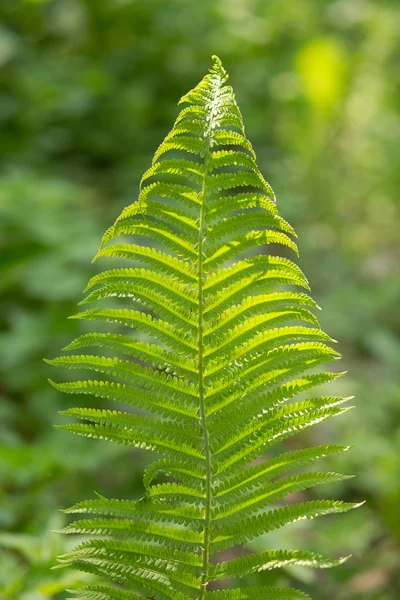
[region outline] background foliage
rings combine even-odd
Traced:
[[[314,599],[395,600],[399,597],[400,535],[398,512],[400,497],[400,388],[399,383],[400,333],[398,257],[400,158],[398,143],[400,133],[399,6],[397,0],[270,0],[145,0],[3,0],[0,5],[0,390],[0,598],[20,600],[65,599],[62,590],[78,581],[77,575],[49,569],[69,542],[49,532],[64,521],[58,510],[98,491],[106,495],[137,497],[141,492],[140,476],[145,458],[139,453],[53,431],[57,410],[69,407],[69,399],[47,385],[48,368],[41,357],[55,356],[78,332],[79,322],[68,320],[94,267],[89,264],[104,230],[136,195],[140,177],[177,113],[176,100],[201,78],[213,53],[220,55],[228,71],[263,173],[275,189],[282,215],[291,222],[300,237],[300,264],[311,282],[313,295],[323,309],[320,325],[338,341],[344,358],[340,366],[350,371],[337,393],[357,396],[357,410],[331,426],[317,430],[318,441],[355,444],[355,448],[331,467],[359,475],[341,488],[341,499],[354,501],[367,498],[367,506],[346,516],[293,526],[276,540],[259,540],[257,544],[311,548],[335,555],[352,552],[355,557],[339,569],[314,573],[302,569],[258,576],[274,585],[294,585],[312,593]]]

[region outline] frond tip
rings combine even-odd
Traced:
[[[85,541],[59,559],[59,565],[84,572],[101,580],[72,592],[85,600],[139,600],[144,597],[159,600],[311,600],[298,590],[261,586],[210,591],[207,584],[292,565],[325,569],[342,564],[348,557],[333,559],[310,551],[269,549],[218,563],[214,555],[302,519],[346,512],[359,504],[330,500],[283,503],[286,497],[319,485],[347,480],[348,476],[325,470],[301,470],[350,448],[333,444],[281,452],[278,444],[308,428],[345,413],[347,398],[313,393],[320,384],[326,386],[344,373],[323,372],[321,364],[341,358],[330,345],[335,341],[321,330],[307,279],[290,255],[297,254],[294,229],[278,213],[274,192],[257,167],[255,151],[246,136],[242,116],[221,60],[214,55],[212,67],[198,85],[179,100],[184,106],[142,178],[137,201],[127,207],[106,232],[95,259],[124,259],[127,266],[105,270],[90,278],[82,304],[93,306],[71,317],[102,325],[102,331],[85,332],[65,348],[70,354],[46,361],[55,366],[92,373],[77,380],[50,384],[67,394],[90,395],[99,407],[72,407],[59,413],[73,420],[57,428],[79,435],[155,452],[160,456],[146,468],[143,480],[145,495],[137,500],[119,500],[99,495],[63,511],[76,517],[61,533],[85,535]],[[103,408],[104,400],[127,406],[126,410]]]

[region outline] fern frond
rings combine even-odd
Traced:
[[[162,141],[141,181],[138,197],[105,233],[95,259],[124,259],[128,266],[106,269],[90,279],[82,305],[97,303],[72,317],[111,328],[109,332],[90,332],[78,337],[64,350],[73,353],[47,361],[55,366],[98,374],[98,378],[51,384],[63,393],[93,396],[93,402],[112,401],[129,408],[122,410],[75,407],[61,412],[74,421],[58,427],[76,434],[156,452],[160,456],[144,470],[144,496],[137,500],[119,500],[98,495],[64,511],[77,518],[62,531],[67,534],[82,534],[88,539],[60,558],[60,565],[97,575],[103,583],[84,586],[73,593],[86,600],[250,600],[306,600],[310,597],[296,590],[261,587],[208,590],[208,583],[291,565],[324,568],[340,565],[346,558],[332,559],[304,550],[269,550],[217,563],[214,554],[299,520],[345,512],[359,505],[329,500],[284,504],[286,496],[320,485],[345,480],[348,476],[324,470],[301,472],[297,470],[349,449],[345,446],[325,445],[286,452],[279,449],[280,442],[349,410],[342,405],[349,399],[328,395],[297,399],[298,394],[332,382],[342,373],[315,372],[314,368],[341,357],[330,345],[334,340],[322,331],[313,310],[319,308],[309,294],[310,288],[303,271],[285,254],[297,251],[295,231],[278,213],[273,191],[257,167],[255,152],[246,136],[241,114],[220,59],[214,57],[213,67],[200,83],[180,100],[183,106],[170,133]],[[113,359],[98,352],[115,353]]]

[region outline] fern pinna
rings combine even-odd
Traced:
[[[325,500],[278,504],[285,496],[317,485],[342,480],[342,474],[314,470],[290,474],[299,467],[347,450],[346,446],[328,445],[263,456],[272,446],[312,426],[345,412],[344,398],[328,396],[296,400],[297,394],[334,380],[341,374],[309,370],[338,356],[311,310],[317,306],[310,296],[289,286],[310,289],[302,272],[289,258],[253,252],[271,243],[297,252],[293,228],[278,215],[273,192],[256,165],[254,149],[245,134],[241,115],[221,61],[215,57],[212,68],[202,81],[180,101],[185,105],[143,177],[138,200],[125,210],[105,235],[97,257],[127,258],[132,266],[104,271],[90,279],[86,304],[110,299],[109,309],[102,304],[78,314],[75,318],[114,324],[114,332],[82,334],[66,349],[93,354],[75,353],[48,361],[56,366],[99,372],[102,378],[52,384],[58,389],[71,394],[85,394],[127,405],[127,411],[76,407],[62,412],[78,421],[59,427],[77,434],[154,451],[161,456],[146,469],[144,476],[145,495],[139,500],[108,499],[100,495],[66,510],[80,517],[62,531],[90,536],[71,553],[60,558],[61,564],[98,575],[101,582],[75,590],[78,597],[93,600],[138,600],[143,597],[164,600],[298,600],[309,597],[296,590],[257,586],[232,589],[215,582],[287,565],[329,567],[340,563],[309,551],[267,550],[222,561],[221,552],[294,521],[350,510],[355,504]],[[117,358],[102,357],[100,349],[119,353]]]

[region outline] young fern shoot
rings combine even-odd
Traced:
[[[62,412],[76,420],[59,428],[77,434],[153,451],[160,455],[144,473],[145,496],[135,501],[98,497],[79,503],[66,511],[79,517],[62,531],[89,537],[59,563],[99,576],[99,583],[75,589],[76,597],[88,600],[139,600],[144,597],[162,600],[303,600],[309,597],[300,591],[257,586],[229,589],[210,583],[289,565],[326,568],[342,563],[309,551],[269,549],[220,562],[219,553],[295,521],[349,510],[357,505],[329,499],[279,505],[288,494],[346,478],[334,472],[295,470],[347,450],[347,446],[325,445],[264,456],[271,447],[312,426],[344,413],[346,398],[326,395],[297,400],[298,394],[335,380],[340,374],[313,369],[339,357],[312,311],[317,305],[307,293],[309,286],[299,266],[284,256],[262,253],[268,245],[298,253],[293,229],[278,213],[273,192],[257,167],[254,149],[246,137],[241,114],[220,59],[214,56],[211,71],[181,101],[184,106],[143,177],[137,202],[126,208],[105,235],[97,258],[124,258],[129,266],[102,271],[90,280],[85,303],[98,303],[96,307],[80,312],[74,318],[111,324],[110,333],[88,333],[75,339],[66,349],[75,353],[48,361],[55,366],[100,373],[100,378],[52,384],[64,393],[84,394],[126,405],[126,411],[77,407]],[[117,353],[117,358],[102,357],[102,351]]]

